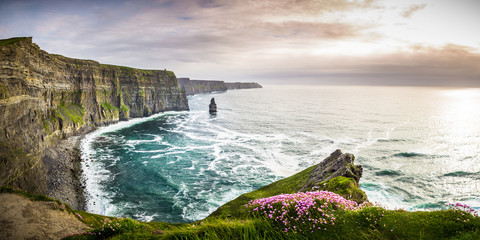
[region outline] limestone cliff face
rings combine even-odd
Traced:
[[[187,95],[192,95],[206,93],[219,92],[223,92],[228,90],[239,89],[262,88],[261,84],[255,83],[248,83],[240,82],[230,83],[222,81],[204,80],[191,80],[188,78],[178,78],[179,86],[181,89],[185,91]]]
[[[55,146],[59,141],[72,135],[89,131],[95,127],[134,117],[144,117],[160,112],[174,110],[189,110],[185,92],[179,89],[177,79],[173,72],[164,70],[144,70],[101,64],[95,61],[74,59],[47,53],[31,42],[33,38],[18,38],[0,41],[0,186],[11,185],[33,192],[44,193],[46,189],[46,170],[42,159],[45,149]]]

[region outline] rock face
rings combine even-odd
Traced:
[[[209,112],[212,113],[216,113],[217,111],[217,106],[215,102],[214,98],[212,98],[210,103],[209,106]]]
[[[366,194],[361,190],[359,188],[359,181],[363,172],[362,166],[358,165],[354,165],[354,160],[355,158],[353,154],[347,153],[343,154],[340,149],[330,154],[330,156],[326,158],[313,169],[310,173],[309,178],[300,190],[301,192],[324,190],[335,192],[348,199],[353,200],[359,203],[363,202],[367,200]]]
[[[144,117],[160,112],[174,110],[189,110],[185,93],[179,89],[177,80],[173,72],[164,70],[143,70],[125,67],[101,64],[95,61],[74,59],[47,53],[31,42],[32,38],[14,38],[0,41],[0,186],[8,185],[18,187],[31,192],[46,193],[46,177],[47,169],[42,158],[47,148],[53,147],[61,140],[73,135],[88,132],[95,127],[134,117]]]
[[[228,90],[239,89],[262,88],[261,84],[255,83],[244,83],[242,82],[230,83],[222,81],[204,80],[191,80],[188,78],[178,78],[179,86],[182,90],[184,90],[187,95],[192,95],[206,93],[219,92],[223,92]]]
[[[316,166],[314,170],[311,172],[309,181],[307,181],[306,185],[300,190],[303,191],[309,187],[314,190],[319,187],[314,183],[318,183],[331,180],[332,179],[340,176],[352,178],[358,183],[362,175],[363,169],[360,165],[354,165],[354,155],[349,153],[344,154],[338,149]]]

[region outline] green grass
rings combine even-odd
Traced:
[[[126,232],[118,235],[111,239],[241,239],[359,239],[456,239],[480,239],[480,220],[471,216],[464,216],[460,211],[447,210],[428,212],[410,212],[399,210],[387,210],[377,207],[368,207],[358,211],[346,211],[339,215],[335,225],[324,230],[318,230],[312,233],[303,234],[297,233],[285,233],[272,223],[261,218],[245,219],[210,219],[190,224],[184,224],[176,226],[170,226],[161,230],[144,228],[135,232]],[[462,219],[470,219],[469,223],[464,223]]]
[[[13,38],[5,39],[1,39],[0,42],[0,46],[5,46],[11,44],[31,38],[32,37],[15,37]]]
[[[103,102],[101,105],[102,107],[105,111],[106,115],[105,117],[110,118],[115,118],[119,116],[120,109],[116,107],[111,105],[111,104],[107,102]]]
[[[128,106],[127,106],[124,104],[122,104],[120,110],[123,112],[128,112],[129,110]]]
[[[101,221],[101,225],[94,229],[80,234],[76,234],[68,236],[63,239],[73,240],[78,239],[107,239],[123,233],[132,234],[139,234],[143,232],[142,229],[151,230],[146,224],[127,218],[114,218],[108,219],[108,218]]]
[[[145,93],[144,92],[141,88],[138,92],[138,95],[141,97],[145,97]]]
[[[465,214],[460,211],[446,210],[427,212],[411,212],[399,210],[388,210],[378,207],[368,207],[357,211],[349,211],[339,212],[334,226],[308,233],[283,233],[279,227],[261,218],[242,220],[236,219],[226,220],[214,219],[205,221],[200,224],[179,227],[164,232],[164,239],[354,239],[459,239],[480,239],[480,218]],[[462,222],[468,218],[469,222]]]
[[[109,103],[108,102],[104,102],[101,104],[104,109],[110,112],[112,112],[117,111],[118,113],[119,109],[117,107],[113,106]]]
[[[153,76],[156,71],[160,71],[161,70],[156,70],[140,69],[123,66],[112,65],[106,64],[101,64],[102,67],[118,71],[122,73],[124,75],[131,77],[136,77],[137,79],[142,78],[143,78],[146,76]]]
[[[357,203],[361,203],[368,199],[364,191],[359,188],[358,184],[353,178],[349,178],[341,176],[332,179],[327,182],[323,182],[319,184],[321,190],[333,192],[338,194],[349,200],[357,201]]]
[[[242,207],[251,200],[273,196],[281,194],[287,194],[294,193],[298,192],[301,187],[306,183],[309,178],[310,172],[317,166],[312,166],[292,176],[275,182],[261,188],[257,190],[244,194],[220,207],[207,218],[217,217],[224,218],[231,216],[235,218],[244,217],[248,214],[247,209]]]
[[[6,87],[2,84],[0,82],[0,101],[1,99],[5,99],[9,98],[8,92]]]
[[[122,66],[113,65],[105,64],[100,64],[103,68],[117,72],[124,76],[135,79],[142,85],[140,86],[146,86],[151,84],[157,81],[157,75],[160,75],[164,82],[165,80],[168,86],[177,86],[177,81],[176,76],[173,71],[161,70],[140,69]]]
[[[194,239],[192,240],[201,239],[301,239],[299,238],[292,238],[292,235],[288,235],[276,230],[274,226],[262,220],[258,219],[239,220],[237,219],[227,220],[215,219],[200,222],[196,224],[185,225],[173,228],[163,232],[160,239]]]
[[[85,110],[81,105],[70,103],[72,104],[62,105],[58,106],[57,111],[58,109],[59,117],[64,120],[68,120],[73,122],[77,124],[83,124],[83,118],[85,114]]]
[[[128,106],[123,103],[122,102],[120,109],[120,110],[122,114],[118,116],[124,119],[128,119],[129,117],[129,110],[130,110]]]

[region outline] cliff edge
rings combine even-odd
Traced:
[[[74,59],[47,53],[34,44],[31,37],[0,40],[0,113],[0,186],[12,186],[36,193],[47,193],[47,173],[52,163],[48,164],[45,153],[54,148],[63,139],[90,131],[96,127],[135,117],[145,117],[159,112],[175,110],[189,110],[188,102],[184,91],[179,89],[177,78],[173,72],[165,70],[143,70],[126,67],[102,64],[95,61]]]

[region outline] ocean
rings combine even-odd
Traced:
[[[147,118],[136,119],[101,128],[85,137],[81,145],[88,211],[109,216],[123,216],[145,221],[161,221],[174,223],[187,222],[203,219],[221,205],[241,195],[319,163],[336,149],[355,154],[355,163],[363,166],[364,172],[360,182],[370,201],[378,203],[389,209],[401,208],[412,211],[445,208],[446,203],[461,202],[480,210],[480,89],[431,88],[425,87],[322,86],[266,86],[261,89],[233,90],[226,92],[189,96],[190,111],[160,113]],[[217,104],[218,112],[215,116],[208,113],[208,104],[213,96]]]

